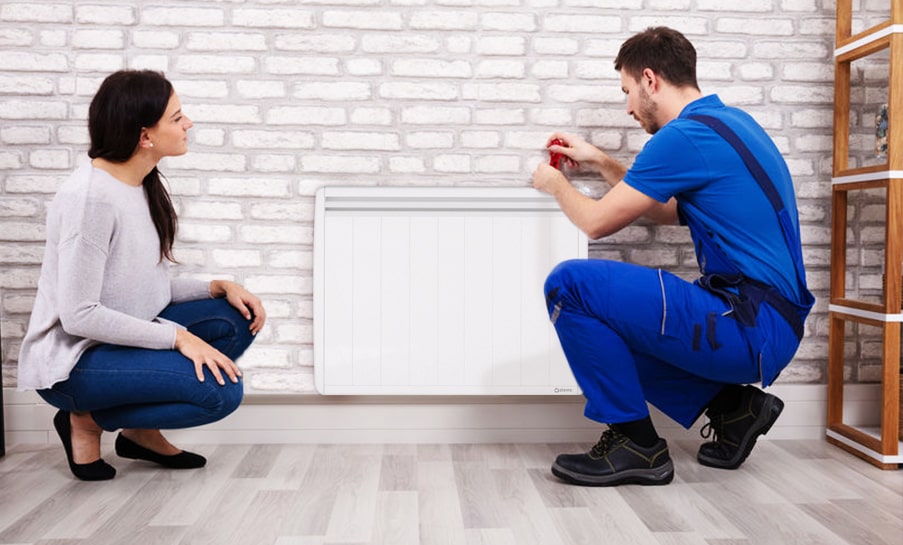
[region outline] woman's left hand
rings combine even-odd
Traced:
[[[251,321],[250,328],[251,333],[255,335],[262,329],[266,319],[266,313],[260,299],[256,296],[237,283],[226,280],[213,280],[210,284],[210,292],[213,297],[223,297],[247,319]]]

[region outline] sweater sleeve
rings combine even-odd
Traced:
[[[173,349],[176,335],[176,325],[169,323],[161,323],[148,319],[142,319],[108,307],[100,302],[108,253],[92,241],[90,237],[75,235],[61,242],[59,248],[59,264],[57,276],[60,321],[64,331],[70,335],[87,338],[103,343],[154,349]],[[95,229],[103,229],[102,220],[95,225]]]
[[[180,277],[175,277],[170,280],[172,299],[172,303],[178,303],[212,298],[211,297],[210,290],[210,282],[196,279]]]

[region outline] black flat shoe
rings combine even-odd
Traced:
[[[106,463],[102,458],[90,463],[84,464],[78,464],[74,462],[72,453],[70,413],[65,411],[59,410],[52,421],[64,447],[67,458],[68,464],[73,475],[79,479],[85,481],[96,481],[109,480],[115,477],[116,469],[112,466]]]
[[[202,467],[206,464],[206,460],[203,456],[193,453],[184,450],[178,454],[172,455],[163,455],[146,448],[128,439],[120,433],[117,437],[115,444],[116,453],[121,457],[125,458],[149,461],[171,469],[193,469]]]

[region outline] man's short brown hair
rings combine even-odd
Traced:
[[[667,27],[650,27],[628,39],[623,43],[615,60],[615,68],[638,80],[647,67],[673,85],[680,87],[689,86],[699,90],[696,75],[696,49],[682,33]]]

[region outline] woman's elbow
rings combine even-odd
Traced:
[[[60,323],[61,327],[66,334],[73,336],[83,336],[80,321],[71,313],[60,313]]]
[[[87,317],[90,309],[70,309],[70,310],[60,310],[60,324],[64,332],[70,335],[78,337],[87,337],[88,321]]]

